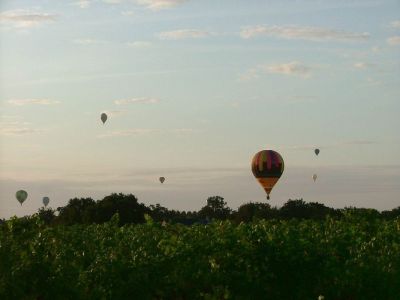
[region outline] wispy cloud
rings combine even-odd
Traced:
[[[201,30],[191,29],[180,29],[178,30],[162,32],[158,34],[158,37],[163,40],[178,40],[192,38],[203,38],[211,35],[211,32]]]
[[[396,20],[391,22],[391,27],[394,28],[399,29],[400,27],[400,20]]]
[[[375,140],[359,139],[355,139],[353,140],[346,140],[338,141],[333,143],[320,145],[293,145],[289,146],[287,145],[279,147],[280,149],[293,150],[313,150],[317,148],[321,150],[324,149],[340,147],[346,146],[363,145],[374,145],[379,144],[379,142]]]
[[[134,16],[135,14],[135,12],[131,10],[127,10],[129,11],[123,11],[122,10],[121,15],[126,16]]]
[[[151,42],[145,41],[133,41],[135,42],[131,42],[127,43],[128,46],[134,48],[145,48],[151,46]]]
[[[34,105],[53,105],[58,104],[61,102],[59,101],[47,99],[12,99],[7,101],[9,104],[17,106]]]
[[[310,76],[310,71],[311,69],[305,65],[299,62],[294,61],[289,63],[279,64],[267,66],[264,67],[267,72],[272,73],[287,75]]]
[[[156,98],[151,98],[141,97],[143,98],[139,98],[125,99],[116,100],[113,102],[117,105],[136,104],[155,104],[159,102],[160,102],[160,100]]]
[[[387,39],[387,43],[390,45],[394,46],[396,45],[400,45],[400,36],[391,36],[393,37],[390,37]]]
[[[184,3],[188,1],[186,0],[136,0],[136,3],[140,5],[144,6],[149,9],[157,11],[159,10],[171,8]]]
[[[365,69],[373,66],[373,64],[364,62],[356,62],[358,63],[354,63],[353,66],[354,68],[359,69]]]
[[[94,39],[88,38],[84,39],[77,39],[73,40],[73,43],[83,45],[88,45],[101,44],[108,43],[106,42],[107,41]]]
[[[254,79],[259,78],[261,73],[267,73],[287,75],[294,75],[299,76],[304,78],[308,78],[311,74],[311,67],[305,65],[305,64],[296,61],[292,61],[294,62],[279,64],[261,64],[244,72],[239,78],[240,81],[246,81]]]
[[[107,4],[120,4],[124,1],[122,0],[103,0],[101,1]]]
[[[247,81],[259,78],[259,69],[257,68],[252,68],[250,69],[249,69],[242,74],[240,76],[240,81]]]
[[[357,139],[355,140],[351,140],[343,141],[338,144],[343,145],[371,145],[378,144],[378,142],[374,140],[367,140],[361,139]]]
[[[38,133],[42,132],[42,130],[32,128],[30,123],[26,122],[19,121],[16,121],[12,122],[0,122],[0,135],[3,136],[21,136]]]
[[[48,22],[52,22],[56,20],[56,15],[47,13],[40,12],[29,10],[24,10],[20,9],[18,10],[13,10],[5,11],[0,13],[0,24],[4,24],[13,28],[20,29],[25,29],[37,26],[44,23]]]
[[[189,128],[167,129],[151,129],[141,128],[138,128],[134,129],[129,129],[110,131],[104,134],[98,136],[98,138],[124,137],[137,136],[142,136],[152,134],[168,134],[187,135],[195,132],[194,130]]]
[[[90,7],[91,3],[91,0],[78,0],[80,1],[76,1],[71,4],[79,7],[83,9],[86,8]]]
[[[161,131],[158,129],[144,129],[138,128],[140,129],[133,129],[117,130],[108,132],[104,134],[98,136],[99,138],[116,137],[120,137],[137,136],[151,134],[155,133],[159,133]]]
[[[321,147],[323,146],[320,145],[316,146],[317,145],[281,145],[283,146],[278,146],[277,149],[292,150],[315,150],[316,148],[321,149],[326,148],[326,146]]]
[[[128,112],[125,110],[105,110],[107,111],[102,111],[108,115],[106,116],[113,117],[117,117],[125,114]]]
[[[245,27],[241,30],[240,34],[242,38],[247,39],[253,38],[259,36],[269,36],[288,39],[299,39],[317,41],[327,41],[331,40],[342,41],[363,41],[369,39],[369,33],[360,33],[331,29],[316,27],[288,26],[271,26],[260,25],[256,26]]]
[[[172,129],[171,132],[179,134],[189,134],[194,132],[194,130],[190,128],[180,128],[176,129]]]

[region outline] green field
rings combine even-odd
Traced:
[[[99,225],[45,226],[36,216],[26,219],[12,219],[0,226],[0,299],[317,299],[321,294],[327,299],[400,299],[400,220],[370,220],[349,216],[336,220],[329,217],[322,221],[312,220],[262,220],[238,225],[229,221],[189,226],[154,223],[149,217],[146,224],[118,226],[118,215],[109,222]]]

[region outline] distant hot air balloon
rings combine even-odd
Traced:
[[[277,182],[281,176],[284,170],[284,163],[283,159],[280,154],[272,150],[262,150],[256,154],[253,158],[252,163],[252,171],[254,175],[267,194],[267,199],[269,199],[269,195],[272,189]]]
[[[165,180],[165,177],[160,177],[159,180],[162,184]]]
[[[22,207],[23,202],[27,199],[28,195],[28,193],[27,192],[23,190],[20,190],[16,192],[16,197],[18,201],[21,205]]]
[[[317,179],[317,174],[313,174],[312,178],[314,181],[314,183]]]
[[[43,200],[42,200],[45,207],[47,207],[47,205],[48,205],[50,201],[49,197],[43,197]]]
[[[106,113],[102,113],[101,116],[101,120],[103,123],[104,125],[107,120],[107,118],[108,118]]]
[[[318,148],[314,150],[315,153],[318,157],[318,155],[320,152],[320,150]]]

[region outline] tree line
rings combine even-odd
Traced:
[[[40,208],[36,215],[48,225],[100,224],[109,221],[118,212],[120,225],[144,223],[148,219],[157,222],[179,223],[187,225],[198,224],[206,224],[214,220],[230,220],[236,223],[254,221],[260,219],[279,219],[283,220],[294,219],[305,219],[322,220],[329,216],[335,218],[341,218],[347,215],[357,216],[371,220],[378,218],[390,220],[400,217],[400,206],[394,209],[380,212],[374,209],[349,207],[338,209],[331,208],[317,202],[307,202],[302,199],[288,200],[281,208],[273,207],[267,203],[252,202],[241,205],[237,210],[229,208],[223,197],[213,196],[208,198],[205,205],[198,211],[184,211],[172,210],[158,204],[147,206],[141,202],[132,194],[114,193],[96,201],[91,198],[76,198],[70,199],[67,205],[56,209],[46,208]]]

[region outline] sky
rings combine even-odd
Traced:
[[[271,194],[270,205],[281,206],[289,199],[303,199],[339,208],[349,206],[389,209],[400,206],[400,134],[400,1],[258,0],[74,0],[0,0],[0,218],[32,214],[42,206],[42,197],[49,196],[52,209],[66,205],[71,197],[91,197],[97,200],[113,192],[132,193],[146,205],[158,203],[171,209],[196,210],[204,206],[209,196],[221,195],[232,209],[246,202],[266,202],[265,193],[251,174],[250,162],[255,153],[263,149],[273,149],[281,154],[285,162],[285,171]],[[15,191],[25,189],[29,195],[22,207],[15,198]],[[103,125],[99,116],[104,112],[108,114],[108,121]],[[164,185],[158,182],[159,175],[167,177]],[[315,184],[312,179],[314,173],[319,176]],[[322,150],[317,157],[314,153],[315,148]]]

